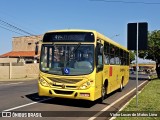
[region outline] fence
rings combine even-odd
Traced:
[[[25,78],[37,78],[39,73],[39,66],[38,62],[37,64],[25,64],[17,63],[19,64],[15,63],[11,63],[11,62],[9,63],[1,63],[0,68],[0,78],[3,79],[10,79]]]

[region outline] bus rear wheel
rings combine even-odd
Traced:
[[[122,92],[123,88],[123,80],[120,85],[119,92]]]
[[[101,98],[99,100],[100,103],[104,103],[103,102],[106,97],[106,86],[104,84],[102,87],[101,94]]]

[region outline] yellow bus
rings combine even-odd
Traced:
[[[38,89],[39,96],[44,96],[64,98],[79,99],[93,101],[97,99],[103,101],[108,94],[118,89],[121,91],[128,82],[129,78],[129,51],[124,47],[113,41],[101,34],[96,31],[92,30],[78,30],[71,29],[67,30],[60,30],[50,31],[44,34],[42,42],[40,58],[40,74],[38,82]]]

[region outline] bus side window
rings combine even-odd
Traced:
[[[110,60],[109,53],[110,55],[109,50],[109,43],[108,42],[104,42],[104,54],[105,58],[104,56],[104,62],[105,64],[109,64],[110,62]]]
[[[100,50],[102,46],[102,44],[98,43],[97,42],[96,51],[96,62],[97,72],[101,71],[102,69],[103,71],[103,52],[102,54]]]
[[[126,61],[127,63],[126,58],[126,53],[125,50],[123,55],[124,65],[126,65]]]
[[[118,65],[120,64],[120,59],[119,52],[119,48],[117,47],[115,47],[115,64]]]
[[[120,48],[120,53],[121,65],[124,65],[124,60],[123,55],[124,51],[121,49]]]
[[[103,65],[103,63],[102,58],[103,60],[102,55],[98,55],[98,65]]]
[[[115,47],[112,45],[110,45],[110,64],[113,65],[115,64]]]
[[[129,53],[127,51],[127,65],[131,64],[129,62]]]

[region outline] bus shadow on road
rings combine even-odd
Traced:
[[[85,108],[89,108],[95,105],[96,103],[97,102],[93,102],[84,100],[68,99],[65,98],[66,99],[62,98],[54,98],[48,101],[46,101],[43,103],[49,104],[53,104],[66,106],[79,107]]]
[[[35,102],[42,101],[49,98],[50,97],[42,97],[37,94],[39,93],[34,93],[26,95],[25,96],[25,97]]]
[[[37,94],[39,93],[35,93],[31,94],[25,95],[25,97],[35,102],[38,102],[46,104],[53,104],[66,106],[79,107],[85,108],[89,108],[95,105],[96,103],[97,105],[97,101],[91,102],[93,101],[82,100],[68,99],[64,98],[66,99],[62,98],[54,98],[48,99],[51,97],[42,97]]]

